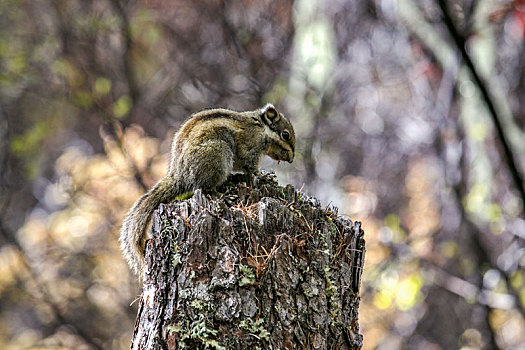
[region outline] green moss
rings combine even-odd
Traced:
[[[173,265],[174,266],[178,266],[181,262],[181,249],[176,241],[175,240],[172,244],[171,251],[171,256],[172,254],[171,261]]]
[[[198,299],[194,299],[190,304],[190,306],[198,310],[202,310],[206,308],[207,308],[207,304],[204,300]]]
[[[239,328],[246,331],[260,339],[262,339],[266,341],[269,341],[269,337],[270,333],[264,328],[263,323],[264,325],[264,320],[263,318],[259,318],[255,323],[252,319],[248,319],[244,320],[239,323]]]
[[[305,289],[304,292],[305,296],[306,296],[310,298],[314,296],[313,291],[312,289]]]
[[[178,232],[176,228],[171,222],[170,220],[166,219],[164,219],[161,224],[161,234],[166,234],[176,232]]]
[[[294,205],[289,205],[288,207],[290,211],[299,217],[301,217],[302,219],[303,215],[302,217],[302,212],[298,209],[293,206]]]
[[[178,342],[178,347],[183,349],[192,347],[189,343],[190,341],[202,343],[206,348],[210,348],[218,350],[226,350],[225,346],[221,346],[217,340],[212,338],[217,337],[218,331],[210,328],[206,324],[206,320],[203,315],[197,320],[190,322],[186,320],[166,327],[170,334],[177,333],[179,341]]]
[[[171,261],[174,266],[178,266],[182,260],[182,247],[178,243],[178,242],[174,240],[171,245]],[[164,219],[161,224],[161,235],[166,235],[170,234],[179,233],[175,225],[172,224],[170,220]]]
[[[338,297],[338,292],[337,287],[335,281],[332,279],[330,267],[331,266],[327,265],[324,268],[325,280],[326,284],[325,285],[325,294],[329,302],[329,309],[331,321],[331,325],[336,325],[340,323],[341,309],[341,303]]]
[[[239,265],[240,277],[238,283],[239,287],[241,287],[253,285],[256,283],[256,278],[255,273],[253,268],[247,265],[242,264]]]
[[[328,223],[330,232],[332,232],[337,238],[338,231],[337,227],[331,218],[328,218]]]
[[[184,200],[188,199],[192,197],[194,193],[191,191],[187,191],[189,192],[185,192],[176,197],[175,200]]]

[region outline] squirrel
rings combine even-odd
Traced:
[[[257,173],[259,164],[263,156],[267,155],[275,160],[293,162],[295,151],[295,135],[293,127],[289,120],[272,105],[268,104],[262,108],[253,111],[239,112],[226,109],[209,109],[193,114],[181,127],[175,135],[172,142],[169,167],[166,176],[134,203],[123,222],[120,232],[120,241],[121,249],[132,270],[140,277],[144,266],[144,253],[148,227],[154,211],[162,203],[168,203],[185,193],[200,189],[206,193],[215,193],[216,187],[222,184],[232,172],[243,172],[250,178]]]

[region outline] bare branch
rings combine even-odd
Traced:
[[[463,59],[470,71],[481,92],[497,131],[497,135],[503,147],[506,161],[514,184],[519,193],[523,203],[525,203],[525,188],[523,182],[523,178],[518,169],[516,160],[509,141],[503,128],[502,122],[502,118],[498,112],[492,94],[489,92],[488,85],[481,77],[471,58],[466,49],[466,38],[458,30],[452,19],[448,8],[447,1],[443,0],[438,0],[437,2],[443,13],[443,20],[448,30],[454,41],[457,48],[460,52]]]

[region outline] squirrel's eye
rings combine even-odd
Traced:
[[[288,141],[290,137],[289,132],[287,131],[282,131],[281,134],[282,138],[286,141]]]

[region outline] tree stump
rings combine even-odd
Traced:
[[[360,224],[337,215],[337,209],[332,207],[322,208],[319,201],[296,190],[291,185],[280,187],[271,172],[253,178],[253,189],[241,183],[229,183],[218,190],[224,193],[215,198],[205,195],[198,190],[190,199],[160,206],[153,219],[153,238],[148,241],[146,248],[146,267],[143,278],[143,289],[131,349],[360,349],[362,344],[358,323],[359,287],[364,260],[365,244]]]

